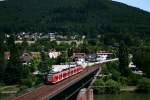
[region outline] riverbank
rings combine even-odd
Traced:
[[[150,93],[145,94],[141,93],[127,92],[123,92],[125,93],[117,94],[106,94],[94,95],[94,100],[149,100],[150,96]]]
[[[113,63],[105,64],[102,66],[101,67],[101,72],[96,76],[95,81],[90,87],[93,89],[94,94],[98,95],[101,94],[118,94],[126,92],[129,93],[127,92],[140,93],[150,93],[150,79],[142,75],[140,75],[132,73],[132,70],[129,75],[130,76],[125,76],[121,75],[121,72],[120,74],[118,63],[114,62]]]
[[[136,86],[124,86],[126,87],[122,87],[120,90],[120,92],[134,92],[138,89],[137,88]]]

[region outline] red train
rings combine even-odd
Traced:
[[[45,79],[47,84],[54,83],[56,83],[65,79],[82,71],[83,71],[84,68],[80,65],[53,65],[52,68],[46,76]]]

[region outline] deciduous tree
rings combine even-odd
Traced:
[[[119,47],[119,70],[120,68],[121,75],[126,76],[128,76],[130,72],[128,67],[129,63],[128,52],[127,48],[124,42],[122,41],[121,40]]]

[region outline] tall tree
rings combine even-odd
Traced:
[[[5,34],[1,33],[0,34],[0,82],[4,81],[3,80],[4,73],[5,65],[4,52],[4,40]]]
[[[20,60],[20,56],[19,51],[15,43],[15,35],[11,35],[8,39],[8,45],[10,53],[10,60],[9,60],[5,71],[5,75],[4,80],[5,84],[15,84],[20,82],[22,78],[22,71],[23,69],[22,64]]]
[[[150,51],[149,53],[150,49],[149,47],[140,47],[136,50],[135,51],[133,55],[133,62],[139,69],[143,71],[143,72],[146,76],[150,77],[150,62],[149,64],[150,60]]]
[[[79,47],[80,51],[80,52],[88,54],[89,52],[88,43],[87,39],[84,39],[83,41],[83,45],[82,43],[80,49]]]
[[[23,39],[22,45],[22,49],[25,50],[27,49],[29,45],[26,39]]]
[[[129,63],[128,52],[127,48],[124,42],[125,41],[121,41],[119,47],[119,67],[120,71],[123,76],[128,76],[130,72],[128,67]]]
[[[46,73],[48,71],[49,65],[47,61],[48,58],[47,57],[45,54],[44,50],[42,50],[41,53],[41,61],[38,67],[38,70],[42,73]]]

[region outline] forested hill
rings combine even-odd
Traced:
[[[146,35],[150,32],[150,13],[144,11],[136,8],[131,7],[121,3],[116,2],[109,0],[7,0],[3,2],[0,2],[0,23],[1,31],[20,32],[24,31],[29,32],[55,32],[53,31],[62,32],[75,32],[87,34],[88,33],[96,33],[100,34],[107,33],[130,33]]]

